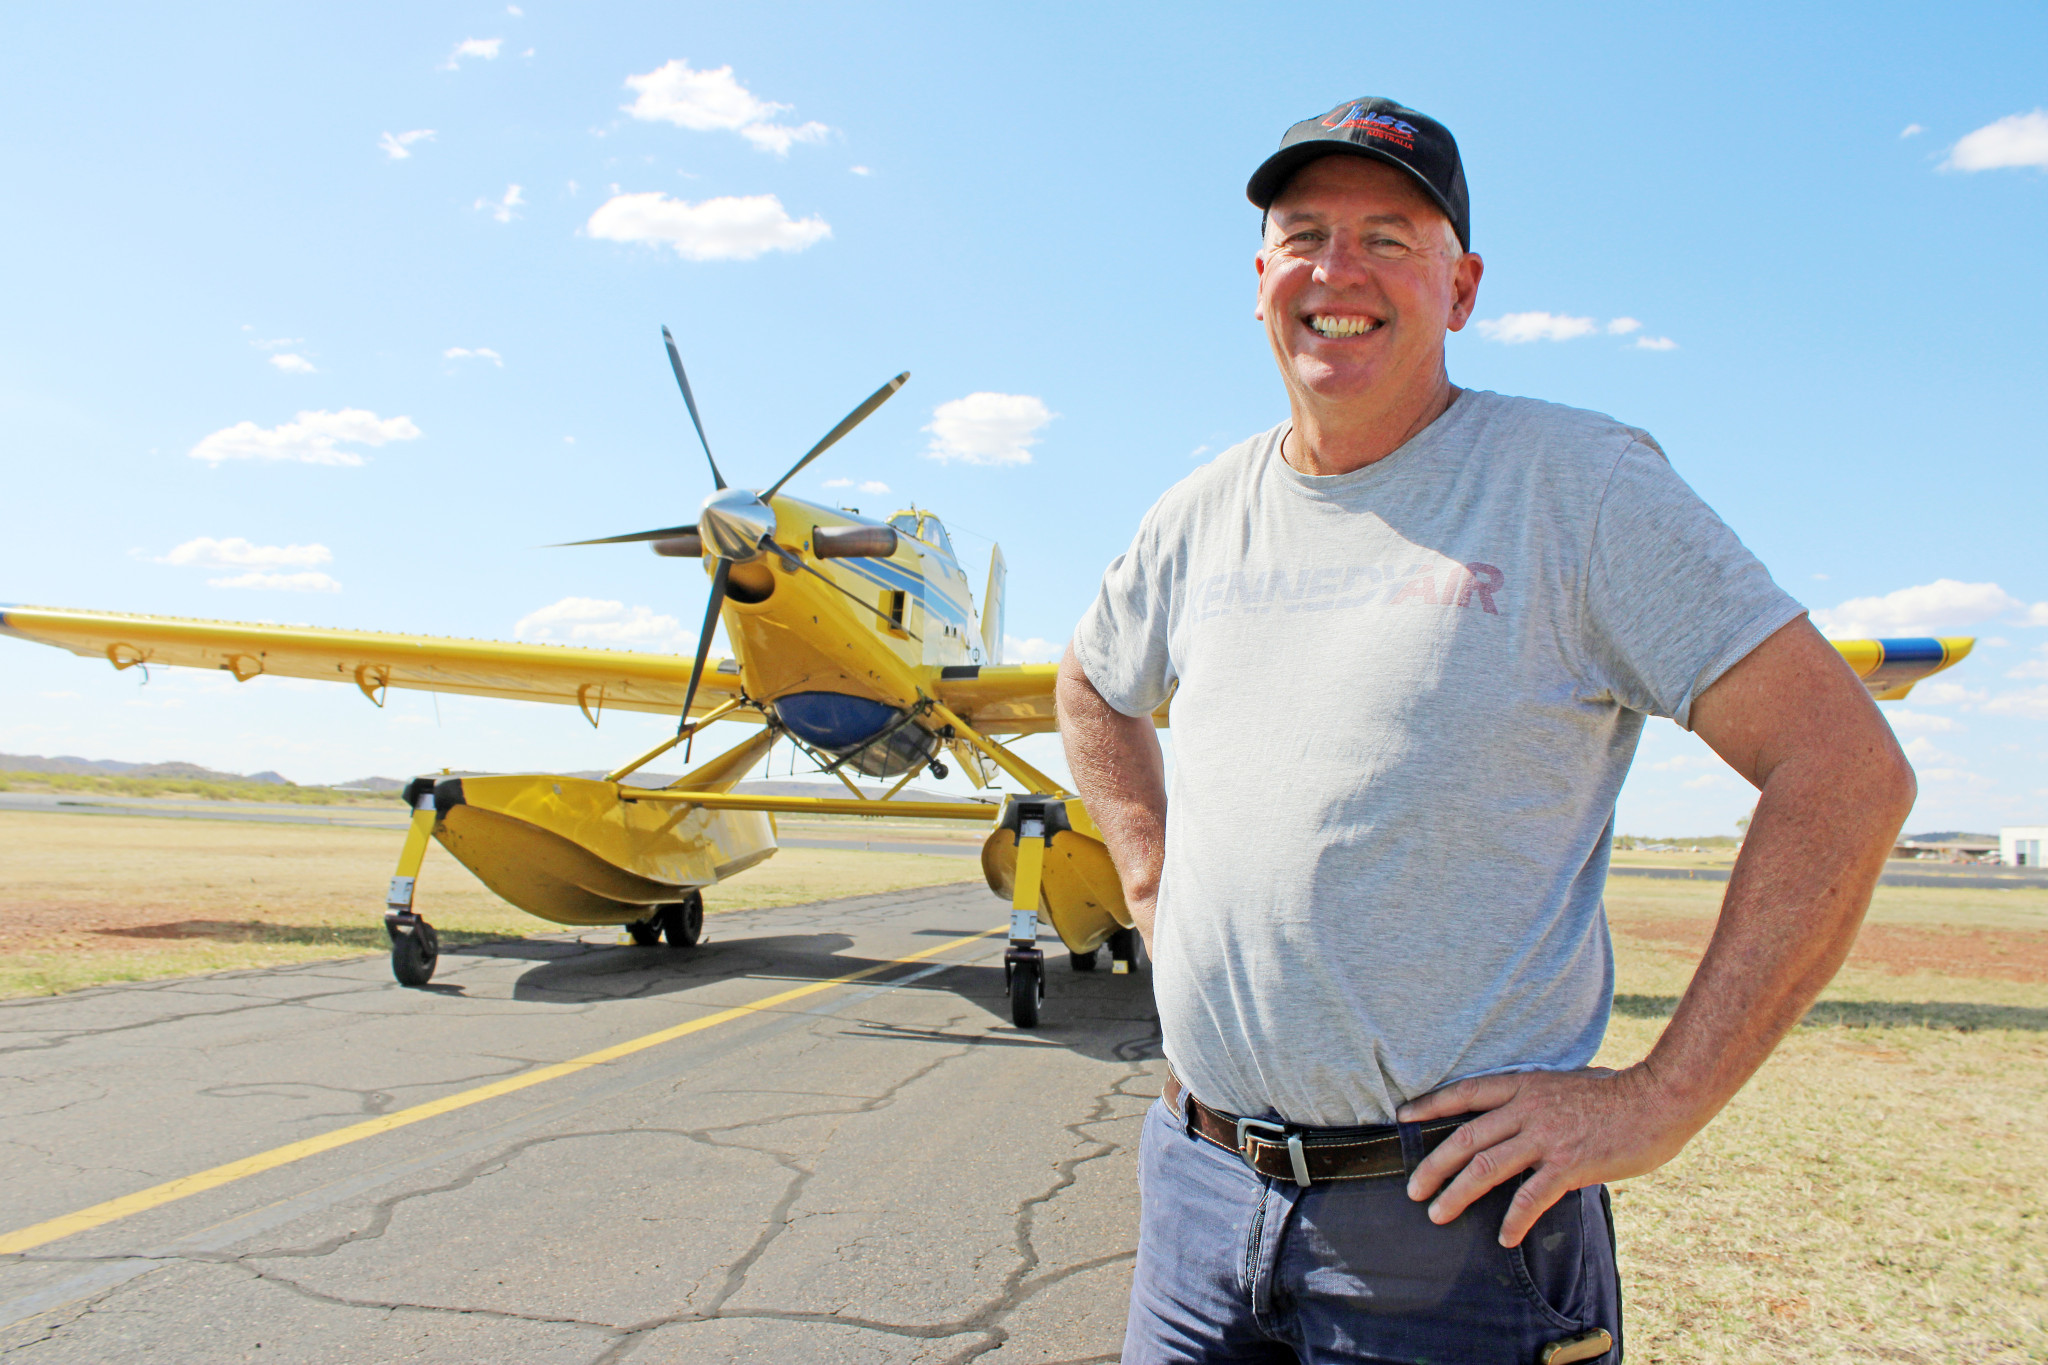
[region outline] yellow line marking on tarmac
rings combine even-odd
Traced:
[[[362,1140],[604,1064],[657,1046],[842,985],[848,984],[1008,931],[1003,926],[965,936],[862,970],[797,987],[580,1056],[319,1135],[145,1189],[0,1236],[0,1255],[21,1252]]]

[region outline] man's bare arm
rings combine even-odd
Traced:
[[[1149,948],[1163,855],[1166,799],[1162,750],[1151,717],[1129,717],[1109,706],[1089,680],[1070,645],[1061,663],[1056,690],[1057,712],[1066,758],[1089,814],[1102,833],[1120,877],[1127,905]]]
[[[1403,1107],[1403,1121],[1483,1110],[1422,1162],[1408,1184],[1412,1199],[1432,1199],[1431,1220],[1449,1223],[1483,1192],[1527,1170],[1503,1224],[1501,1242],[1516,1246],[1545,1209],[1573,1188],[1649,1172],[1674,1156],[1740,1089],[1838,970],[1854,941],[1882,867],[1915,797],[1913,772],[1864,687],[1804,617],[1779,630],[1696,699],[1692,714],[1695,732],[1762,792],[1710,944],[1668,1027],[1646,1059],[1620,1072],[1520,1073],[1463,1080]]]

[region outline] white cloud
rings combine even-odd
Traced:
[[[1670,351],[1678,348],[1678,343],[1667,337],[1645,337],[1636,338],[1633,344],[1634,348],[1655,351]]]
[[[1914,734],[1949,733],[1961,731],[1965,728],[1952,718],[1893,706],[1878,708],[1897,732]]]
[[[304,374],[316,373],[316,369],[311,362],[304,357],[295,353],[279,353],[269,357],[269,363],[285,373]]]
[[[1899,134],[1900,139],[1910,138],[1926,131],[1925,127],[1915,122],[1906,126]]]
[[[2031,113],[2010,115],[1967,134],[1955,144],[1942,168],[1968,172],[2029,166],[2048,169],[2048,112],[2038,108]]]
[[[694,204],[656,192],[617,194],[592,214],[586,227],[590,235],[603,240],[666,243],[687,260],[750,260],[770,251],[799,252],[832,235],[828,223],[816,216],[792,221],[777,196],[721,197]]]
[[[409,159],[412,154],[410,147],[416,142],[433,139],[436,133],[430,129],[417,129],[394,135],[387,130],[381,135],[378,145],[392,159]]]
[[[325,465],[362,465],[364,458],[359,452],[337,448],[345,444],[380,447],[392,441],[417,439],[422,433],[408,416],[381,419],[368,410],[348,409],[339,412],[300,411],[295,420],[266,430],[247,420],[207,435],[189,453],[191,457],[215,464],[231,459],[286,460]]]
[[[1968,706],[1983,702],[1990,695],[1984,690],[1971,688],[1949,681],[1937,681],[1918,684],[1913,693],[1913,700],[1919,704]]]
[[[1211,447],[1207,444],[1203,444],[1190,451],[1187,458],[1191,460],[1200,460],[1205,456],[1210,453]]]
[[[1021,638],[1005,634],[1002,657],[1006,663],[1055,663],[1060,661],[1065,651],[1065,642],[1057,642],[1035,637]]]
[[[1500,318],[1480,321],[1477,325],[1480,333],[1485,339],[1508,344],[1521,344],[1538,341],[1565,341],[1592,334],[1599,328],[1593,318],[1560,315],[1539,311],[1506,314]]]
[[[521,186],[510,183],[502,199],[496,200],[485,198],[477,198],[472,207],[477,210],[489,210],[494,218],[501,223],[509,223],[516,215],[514,209],[525,204]]]
[[[759,99],[734,79],[730,65],[698,72],[677,58],[646,74],[627,76],[625,83],[638,97],[624,110],[635,119],[669,122],[694,131],[737,131],[757,148],[785,156],[794,142],[821,142],[832,130],[817,121],[791,125],[775,122],[775,115],[789,111],[790,106]]]
[[[859,492],[874,494],[885,494],[891,491],[890,486],[884,482],[876,480],[863,481],[859,486]]]
[[[308,568],[333,561],[331,551],[322,544],[260,545],[240,537],[224,538],[198,537],[175,547],[156,561],[165,564],[213,569],[242,568],[270,569],[285,568]]]
[[[502,356],[491,348],[478,348],[450,347],[443,351],[444,358],[450,359],[471,358],[486,359],[498,367],[502,367]]]
[[[2048,679],[2048,657],[2046,657],[2026,661],[2006,672],[2005,677],[2015,679]],[[2046,656],[2048,655],[2048,645],[2042,645],[2039,652]]]
[[[1932,583],[1906,588],[1882,596],[1851,599],[1834,608],[1814,611],[1811,617],[1824,633],[1836,638],[1938,634],[1961,629],[1996,618],[2014,619],[2025,624],[2048,624],[2048,603],[2026,604],[1993,583],[1968,583],[1942,578]]]
[[[1639,330],[1642,325],[1639,320],[1629,317],[1618,317],[1610,320],[1606,325],[1605,330],[1609,335],[1624,335]]]
[[[2018,716],[2027,718],[2048,720],[2048,684],[2022,691],[2001,694],[1985,702],[1980,709],[1989,714]]]
[[[208,579],[209,586],[224,588],[293,591],[339,592],[342,586],[329,575],[319,572],[280,573],[253,571],[231,577]]]
[[[924,430],[933,434],[926,456],[945,462],[956,460],[982,465],[1022,464],[1031,462],[1030,447],[1040,440],[1036,433],[1055,416],[1037,396],[978,392],[939,405]]]
[[[482,39],[469,38],[464,40],[456,46],[440,69],[455,70],[464,58],[477,58],[485,60],[493,60],[497,58],[504,40],[500,38]]]
[[[622,602],[571,596],[541,608],[520,619],[515,628],[515,639],[540,643],[569,643],[600,647],[653,647],[667,651],[691,647],[695,638],[685,642],[678,618],[656,613],[646,606],[626,607]]]
[[[870,168],[864,165],[854,165],[849,168],[851,173],[861,176],[869,176],[873,173]]]

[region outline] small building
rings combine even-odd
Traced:
[[[1997,836],[1956,831],[1903,835],[1896,843],[1891,858],[1952,862],[1991,862],[1997,854],[2000,846]]]
[[[1999,862],[2004,866],[2035,868],[2043,867],[2044,847],[2048,847],[2048,825],[2004,826],[2000,832]]]

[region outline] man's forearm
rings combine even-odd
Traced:
[[[1911,803],[1911,777],[1879,759],[1854,772],[1847,782],[1839,765],[1786,763],[1775,769],[1764,788],[1728,887],[1713,938],[1665,1033],[1642,1064],[1672,1103],[1702,1126],[1736,1093],[1807,1010],[1840,967],[1854,942],[1882,867]]]
[[[1127,716],[1109,706],[1086,677],[1070,646],[1061,664],[1056,696],[1060,728],[1066,756],[1077,788],[1116,865],[1133,920],[1149,944],[1152,936],[1154,906],[1163,859],[1166,800],[1163,755],[1152,719]]]

